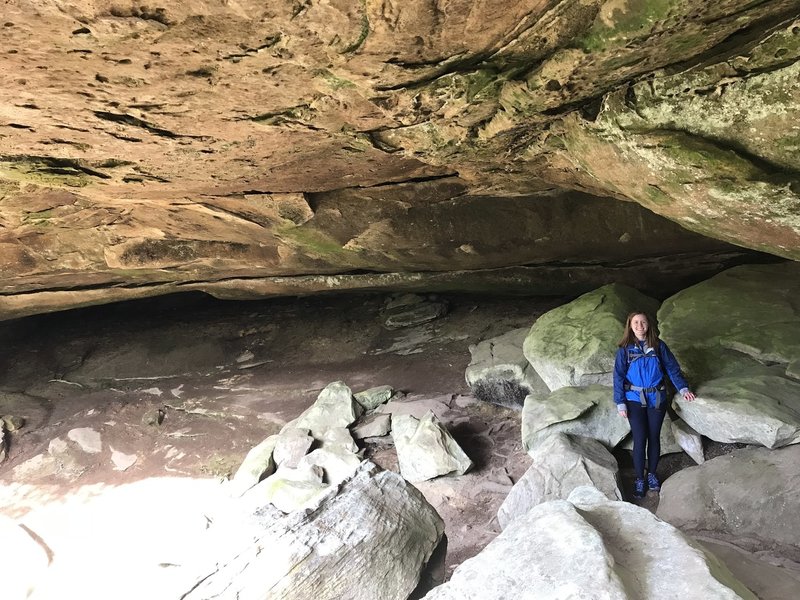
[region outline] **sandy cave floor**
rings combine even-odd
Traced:
[[[416,485],[444,519],[448,543],[445,574],[479,551],[501,531],[495,515],[511,484],[520,478],[531,463],[521,446],[519,412],[480,402],[471,396],[464,379],[471,344],[533,323],[537,316],[568,299],[444,296],[451,309],[445,317],[424,325],[392,331],[383,328],[380,314],[386,295],[358,295],[227,303],[192,294],[78,310],[0,323],[0,413],[25,417],[25,426],[11,434],[7,460],[0,466],[0,514],[31,524],[53,553],[84,553],[99,560],[121,540],[132,566],[144,551],[128,542],[145,535],[165,553],[181,534],[190,540],[196,524],[183,521],[181,503],[216,495],[212,484],[233,473],[248,450],[307,408],[326,384],[341,379],[355,392],[385,383],[404,393],[404,407],[414,415],[432,409],[475,463],[473,471],[461,477],[444,477]],[[387,469],[400,471],[390,437],[365,444],[365,456]],[[89,455],[67,440],[69,430],[90,427],[101,434],[102,451]],[[683,454],[663,458],[662,477],[694,463]],[[66,448],[54,465],[29,460],[46,453],[56,438]],[[630,486],[630,454],[617,452],[626,491]],[[658,496],[652,493],[641,504],[654,511]],[[136,461],[124,470],[112,460],[112,451],[125,462]],[[171,540],[150,539],[161,532]]]

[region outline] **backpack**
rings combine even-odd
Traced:
[[[636,343],[633,348],[626,348],[627,361],[626,380],[624,384],[624,391],[638,392],[640,402],[645,409],[648,405],[648,394],[657,394],[654,408],[659,409],[666,396],[666,378],[659,354],[655,349],[649,348],[649,352],[644,353],[643,348]]]

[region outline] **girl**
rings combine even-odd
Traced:
[[[660,484],[656,471],[660,455],[660,432],[667,409],[665,372],[686,401],[694,401],[695,395],[690,391],[677,361],[665,343],[659,339],[656,325],[642,310],[629,313],[616,356],[614,371],[614,399],[620,415],[628,418],[633,436],[633,457],[635,476],[633,497],[643,498],[647,488],[656,491],[660,491]],[[645,455],[647,455],[648,473],[645,481]]]

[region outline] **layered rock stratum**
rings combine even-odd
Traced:
[[[12,0],[3,4],[0,75],[0,318],[192,289],[234,299],[349,289],[451,289],[573,293],[615,281],[652,289],[675,277],[701,279],[742,258],[742,247],[796,260],[800,257],[798,118],[800,103],[800,8],[794,0],[691,2],[687,0],[566,0],[411,2],[188,2],[159,4],[119,1]]]

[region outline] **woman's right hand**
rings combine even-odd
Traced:
[[[619,407],[618,410],[619,415],[624,418],[627,418],[627,408],[625,407]]]

